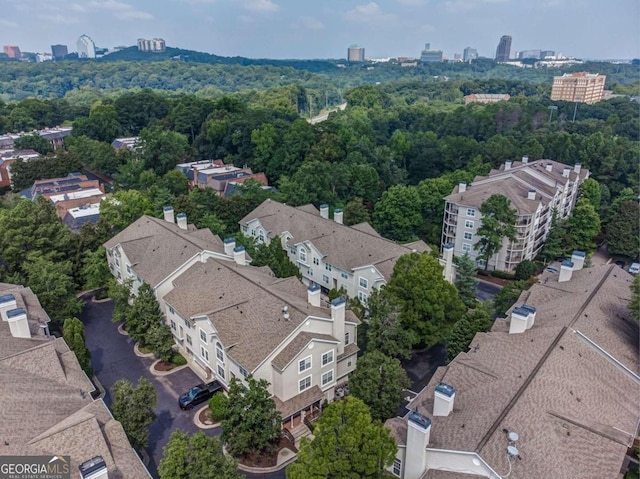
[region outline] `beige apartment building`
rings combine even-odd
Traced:
[[[551,100],[558,101],[578,102],[583,103],[592,104],[602,100],[606,77],[605,75],[587,73],[585,72],[578,72],[576,73],[566,73],[561,76],[554,77],[551,95]]]

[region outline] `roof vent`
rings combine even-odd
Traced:
[[[511,445],[510,444],[507,448],[507,453],[509,457],[517,457],[519,456],[519,452],[517,448],[515,446]]]
[[[107,469],[106,464],[102,456],[96,456],[91,459],[79,465],[80,477],[83,479],[108,479],[108,473]]]
[[[528,199],[531,200],[535,200],[536,198],[536,190],[534,189],[529,189],[528,192]]]

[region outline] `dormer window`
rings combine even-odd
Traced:
[[[299,253],[300,261],[304,263],[308,262],[307,261],[307,253],[305,248],[303,247],[301,247]]]

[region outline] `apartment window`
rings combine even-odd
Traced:
[[[264,232],[265,231],[261,230],[259,232],[259,240],[260,242],[264,242],[265,241]]]
[[[127,272],[128,274],[132,274],[131,267],[131,266],[127,264],[126,267]]]
[[[246,378],[249,374],[248,371],[243,368],[244,367],[239,366],[239,370],[242,376]]]
[[[251,236],[255,237],[255,229],[251,229]]]
[[[352,361],[350,358],[347,363],[347,367],[350,368],[352,365]]]
[[[332,271],[332,265],[327,263],[325,265],[325,269],[328,271]]]
[[[170,321],[170,325],[171,329],[176,330],[176,325],[175,321],[171,320]]]
[[[465,228],[472,229],[474,228],[474,221],[470,220],[465,220]]]
[[[463,243],[462,248],[463,251],[466,252],[470,252],[471,250],[471,244],[467,243]]]
[[[400,478],[401,475],[401,470],[402,462],[401,460],[396,458],[393,463],[393,474]]]
[[[113,270],[114,268],[114,264],[111,262],[108,263],[110,269]]]
[[[313,264],[318,265],[319,265],[319,258],[318,258],[314,256],[313,259]]]
[[[109,256],[113,256],[113,251],[111,250],[109,250],[108,253]]]
[[[468,208],[467,211],[467,216],[471,217],[475,217],[475,214],[476,210],[472,208]]]
[[[187,335],[186,336],[186,342],[190,345],[192,346],[192,340],[191,336]]]
[[[183,318],[184,323],[187,328],[192,329],[192,326],[190,322]]]
[[[333,382],[334,378],[333,372],[334,372],[332,368],[331,370],[323,374],[321,380],[322,378],[322,386],[324,386]]]
[[[307,273],[307,275],[312,277],[313,275],[313,270],[310,268],[308,268]]]
[[[301,247],[300,250],[300,261],[304,263],[308,262],[307,261],[307,253],[305,248]]]
[[[242,230],[245,234],[248,230],[248,229],[247,225],[242,225]]]
[[[341,277],[345,279],[348,279],[348,274],[345,272],[341,272]]]
[[[299,373],[303,372],[311,368],[311,364],[312,364],[311,360],[311,356],[309,356],[299,361]]]
[[[224,363],[224,354],[222,346],[219,342],[216,342],[216,355],[219,361],[223,363]]]
[[[465,232],[464,235],[464,239],[467,240],[472,240],[473,238],[473,233],[467,232]]]
[[[225,372],[224,368],[222,368],[219,364],[217,367],[218,376],[222,378],[223,379],[225,379]]]
[[[122,279],[122,277],[120,271],[118,271],[117,274],[118,279]]]
[[[334,354],[333,350],[332,350],[325,353],[322,356],[322,366],[324,366],[333,362],[334,358]]]
[[[361,291],[359,291],[358,294],[358,299],[359,299],[361,303],[366,304],[368,300],[368,298],[366,294]]]
[[[323,275],[323,282],[327,284],[329,283],[329,277],[327,275]]]
[[[311,387],[311,376],[307,376],[299,381],[299,392],[301,392]]]
[[[201,346],[201,356],[204,360],[208,362],[209,360],[209,356],[208,351],[205,347]]]
[[[175,311],[173,307],[172,306],[168,306],[169,311],[171,314],[175,314]]]
[[[290,248],[290,253],[295,256],[296,254],[297,256],[297,249],[295,247],[291,247],[293,248]]]
[[[344,344],[346,345],[350,344],[350,332],[346,331],[348,332],[345,332],[344,340]]]
[[[359,285],[361,288],[368,289],[368,281],[366,278],[360,277],[359,278]]]
[[[199,332],[200,334],[200,340],[205,343],[207,343],[207,337],[205,331],[204,332],[201,328]]]
[[[116,256],[116,260],[115,261],[117,266],[120,266],[119,260]]]

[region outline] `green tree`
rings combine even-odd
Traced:
[[[457,268],[455,278],[455,285],[458,291],[460,298],[467,307],[475,307],[476,303],[476,286],[478,281],[476,279],[477,269],[475,263],[466,251],[465,254],[457,259]]]
[[[631,315],[631,318],[637,321],[640,321],[640,275],[636,275],[634,278],[630,288],[632,293],[631,300],[628,307]]]
[[[185,174],[178,170],[173,169],[167,172],[162,178],[161,182],[166,189],[173,195],[176,196],[188,193],[188,179]]]
[[[163,322],[163,316],[155,296],[153,289],[147,283],[143,283],[139,288],[133,302],[126,315],[126,322],[127,332],[133,340],[144,346],[148,344],[150,330],[164,323]],[[155,344],[158,346],[164,333],[160,331],[156,331],[156,335],[153,339],[159,341]]]
[[[421,206],[420,197],[415,187],[396,185],[384,192],[380,200],[376,204],[374,208],[373,215],[374,226],[384,237],[400,241],[408,240],[417,234],[418,230],[422,223]]]
[[[87,289],[92,289],[106,286],[109,280],[112,276],[106,258],[106,252],[105,247],[101,246],[93,252],[87,252],[87,253],[83,260],[82,275],[84,282],[84,287]]]
[[[539,254],[540,259],[546,263],[561,257],[565,252],[565,232],[562,224],[558,218],[557,210],[553,209],[550,229],[546,239],[542,250]]]
[[[515,275],[515,280],[527,280],[536,273],[536,264],[529,260],[524,260],[516,266]]]
[[[264,244],[259,244],[255,249],[255,253],[252,257],[253,261],[252,266],[269,266],[276,277],[281,278],[296,276],[300,277],[300,272],[296,265],[291,262],[282,246],[280,239],[276,236],[268,245]]]
[[[304,437],[301,443],[297,461],[286,469],[287,479],[310,479],[379,478],[384,477],[384,470],[393,463],[397,447],[389,432],[380,421],[373,421],[366,403],[352,396],[347,396],[345,399],[331,403],[325,410],[316,424],[313,442]]]
[[[186,161],[192,157],[194,153],[185,135],[155,126],[157,127],[147,128],[141,131],[138,145],[134,154],[138,161],[144,164],[145,169],[153,169],[157,175],[162,176],[174,168],[179,163]]]
[[[174,338],[168,325],[160,323],[158,323],[151,326],[146,332],[144,336],[144,344],[149,347],[157,358],[168,363],[171,360],[174,354]]]
[[[63,337],[65,341],[78,360],[80,366],[90,379],[93,375],[93,371],[90,364],[91,354],[87,348],[85,343],[84,326],[80,320],[76,318],[68,318],[64,320],[63,329]]]
[[[397,302],[401,310],[400,319],[402,326],[413,334],[414,344],[432,345],[437,343],[447,335],[449,329],[464,312],[466,308],[458,296],[457,289],[443,278],[442,269],[437,259],[427,253],[411,253],[400,257],[396,263],[390,280],[386,288]]]
[[[72,136],[85,136],[94,140],[102,142],[110,143],[122,133],[122,128],[119,121],[118,114],[113,105],[107,105],[96,103],[91,109],[89,117],[82,117],[73,122]]]
[[[115,173],[118,169],[126,160],[125,158],[126,154],[118,154],[110,144],[100,141],[92,139],[86,136],[75,136],[76,133],[74,129],[74,135],[65,139],[65,145],[70,156],[83,164],[88,168],[109,175]]]
[[[120,283],[112,276],[107,283],[107,290],[108,296],[114,301],[114,308],[111,321],[116,322],[126,321],[131,307],[131,303],[132,295],[131,291],[132,279],[125,280],[125,283]]]
[[[579,198],[583,198],[587,200],[592,204],[596,211],[600,211],[601,205],[601,196],[600,185],[595,179],[591,178],[587,178],[580,186],[579,193]]]
[[[408,376],[402,368],[399,360],[388,356],[379,351],[374,350],[367,353],[358,359],[356,369],[349,378],[350,393],[364,402],[370,408],[372,419],[377,420],[385,420],[396,415],[399,406],[403,399],[403,392],[411,385]]]
[[[450,194],[453,188],[453,182],[446,178],[430,178],[422,181],[416,186],[421,200],[424,233],[425,240],[432,244],[439,244],[442,231],[442,220],[444,213],[445,197]]]
[[[216,394],[208,401],[208,405],[210,410],[209,415],[211,419],[215,422],[220,421],[226,417],[227,412],[229,405],[227,396],[223,394]]]
[[[163,457],[158,467],[159,479],[239,479],[243,477],[237,471],[237,462],[223,454],[222,447],[218,438],[205,435],[201,430],[190,437],[186,433],[178,430],[172,433],[168,443],[163,450]]]
[[[366,347],[367,351],[379,351],[388,356],[401,359],[409,359],[411,355],[411,349],[413,338],[411,333],[402,326],[400,319],[401,308],[384,287],[373,290],[368,299],[367,306],[369,313],[369,319],[366,330],[367,343]]]
[[[493,323],[493,306],[490,302],[486,301],[481,303],[479,307],[469,311],[462,318],[456,322],[447,338],[447,361],[450,362],[459,354],[468,350],[469,345],[474,337],[476,333],[489,331]]]
[[[517,301],[523,291],[527,289],[529,285],[524,281],[515,281],[506,285],[498,292],[494,298],[494,307],[496,315],[504,315],[509,308]]]
[[[113,401],[111,407],[114,418],[120,422],[133,448],[139,450],[147,446],[149,438],[149,428],[156,417],[155,410],[157,403],[157,394],[151,382],[144,377],[140,377],[136,386],[124,378],[116,381],[111,389]]]
[[[607,225],[606,230],[607,251],[611,254],[622,255],[632,258],[636,258],[640,252],[640,204],[636,201],[627,201],[618,205],[616,214]]]
[[[229,406],[227,414],[222,422],[222,439],[230,453],[236,457],[243,456],[251,452],[260,452],[271,451],[281,438],[281,429],[282,419],[268,390],[269,383],[263,379],[257,380],[250,375],[246,379],[247,386],[246,388],[238,378],[231,379],[228,394],[228,402]]]
[[[29,135],[24,135],[14,140],[14,148],[17,150],[23,150],[30,149],[34,150],[42,155],[46,155],[53,152],[53,148],[51,144],[48,140],[37,134],[33,134]]]
[[[112,228],[118,230],[122,230],[145,214],[153,214],[153,206],[150,200],[140,192],[136,190],[130,190],[128,191],[118,191],[109,195],[100,203],[100,212],[101,218]]]
[[[349,226],[366,222],[370,222],[370,215],[368,209],[365,207],[361,198],[354,198],[345,205],[343,209],[344,219],[344,224]]]
[[[578,250],[586,252],[591,251],[596,247],[593,240],[600,231],[600,219],[598,214],[592,204],[584,198],[579,200],[577,204],[574,208],[571,215],[566,222],[567,242],[570,250]]]
[[[479,251],[485,262],[485,270],[488,269],[489,260],[502,248],[504,238],[514,242],[516,238],[516,228],[515,226],[517,215],[516,209],[511,208],[511,202],[506,196],[499,194],[493,194],[480,205],[480,212],[482,215],[482,223],[476,232],[480,237],[479,241],[474,245],[474,249]]]

